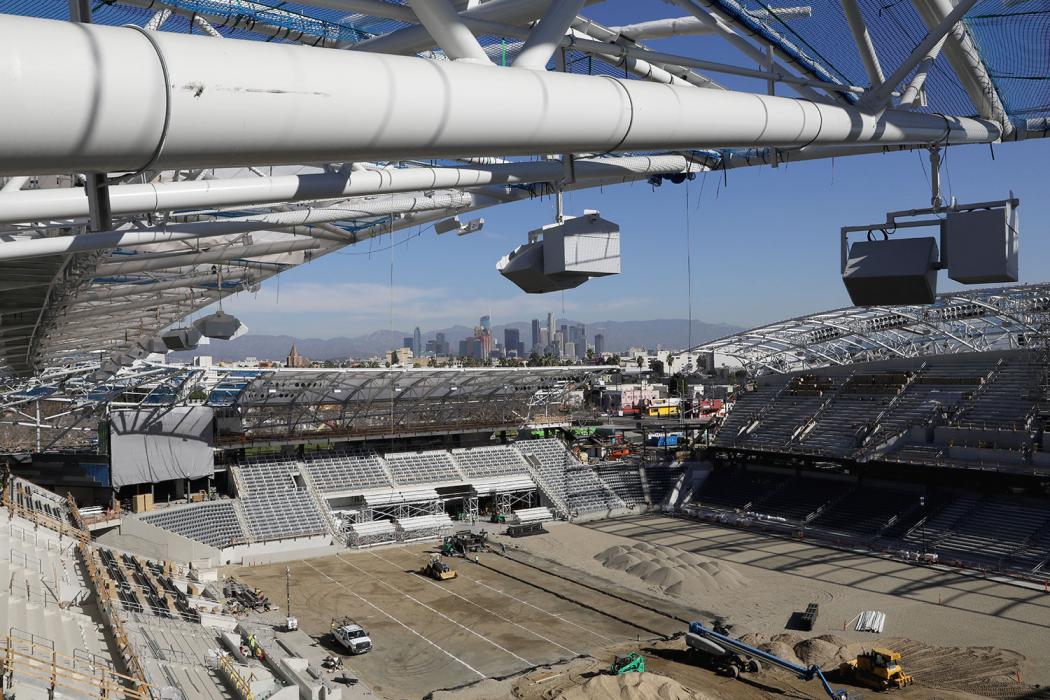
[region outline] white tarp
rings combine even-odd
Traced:
[[[165,407],[147,409],[115,411],[111,414],[111,435],[110,442],[112,483],[113,487],[178,479],[199,478],[213,473],[212,432],[212,408],[202,406]]]

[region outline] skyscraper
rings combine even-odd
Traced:
[[[419,356],[423,354],[423,347],[420,327],[416,326],[413,335],[413,343],[412,347],[414,355]]]
[[[533,319],[531,325],[531,350],[535,351],[540,343],[540,323],[538,319]]]
[[[518,329],[512,328],[505,328],[504,333],[504,346],[505,352],[508,356],[512,353],[517,354],[520,341],[520,333]]]
[[[594,340],[594,349],[595,355],[600,356],[604,352],[605,346],[605,340],[603,334],[596,334]]]
[[[435,354],[439,356],[446,356],[450,354],[450,349],[449,344],[446,340],[445,334],[440,332],[435,334],[434,347]]]
[[[549,312],[547,316],[547,329],[548,333],[549,343],[553,343],[555,338],[556,329],[555,326],[555,322],[553,314]]]
[[[414,341],[413,337],[404,337],[402,343],[401,347],[406,348],[413,349],[414,353]]]
[[[479,325],[486,331],[490,331],[491,329],[490,316],[488,315],[481,316]]]

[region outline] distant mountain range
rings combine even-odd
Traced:
[[[250,357],[275,360],[285,358],[293,342],[301,355],[314,360],[339,360],[347,358],[366,358],[379,355],[392,348],[401,347],[403,339],[412,335],[412,330],[379,331],[355,337],[315,338],[301,338],[285,335],[248,334],[229,341],[212,341],[192,352],[172,353],[174,360],[185,360],[197,355],[209,355],[218,360],[238,360]],[[632,347],[678,349],[688,347],[689,327],[687,319],[657,319],[642,321],[607,321],[585,324],[588,343],[593,343],[595,334],[603,333],[606,352],[620,352]],[[692,326],[692,343],[696,344],[734,333],[743,329],[727,324],[713,324],[694,320]],[[459,341],[473,334],[473,328],[459,325],[448,328],[423,332],[423,340],[433,339],[436,333],[443,333],[455,353]],[[531,321],[493,326],[493,333],[502,345],[505,328],[517,329],[527,349],[531,349]],[[578,322],[560,318],[555,325],[574,324]]]

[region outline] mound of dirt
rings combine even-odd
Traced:
[[[564,691],[555,696],[555,700],[605,700],[609,699],[632,700],[717,700],[717,697],[690,690],[674,679],[654,673],[629,673],[619,676],[603,675],[594,676],[581,685]]]
[[[822,638],[814,638],[800,642],[794,646],[795,655],[806,665],[815,665],[825,668],[839,665],[845,658],[845,644],[837,644]]]
[[[667,547],[640,542],[630,546],[618,545],[607,548],[594,556],[606,568],[624,572],[639,579],[671,596],[697,596],[720,590],[731,590],[749,585],[750,581],[730,565],[706,558],[700,555]]]
[[[787,644],[780,642],[773,641],[758,645],[759,649],[778,657],[783,660],[799,665],[803,665],[800,659],[796,656],[793,648]]]

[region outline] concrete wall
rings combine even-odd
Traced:
[[[219,561],[219,550],[169,531],[149,524],[131,516],[125,516],[118,527],[98,536],[95,540],[102,544],[137,553],[149,558],[163,560],[172,560],[184,562],[206,560],[213,566]]]
[[[1024,445],[1031,445],[1031,432],[1016,430],[1000,430],[939,426],[934,429],[934,442],[939,445],[945,445],[952,443],[977,447],[981,442],[988,443],[994,443],[1002,447],[1018,448]]]
[[[313,556],[322,556],[345,550],[342,545],[334,544],[331,535],[288,539],[234,546],[216,552],[216,562],[221,565],[230,564],[261,564],[302,559]]]

